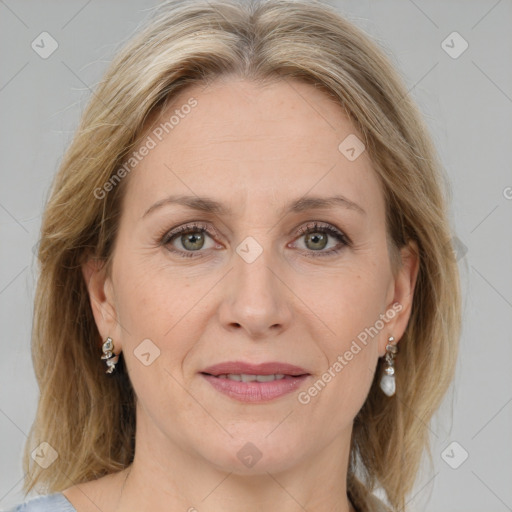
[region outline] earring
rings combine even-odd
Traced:
[[[106,361],[108,368],[105,373],[112,373],[115,369],[115,365],[118,361],[120,355],[113,356],[113,352],[114,346],[112,338],[108,337],[104,343],[103,342],[102,348],[103,354],[100,358]]]
[[[386,347],[386,351],[385,358],[387,364],[380,382],[380,387],[384,393],[388,396],[392,396],[395,394],[396,388],[395,376],[394,359],[398,351],[397,345],[393,343],[395,338],[391,335],[388,339],[388,343]]]

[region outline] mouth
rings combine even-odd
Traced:
[[[297,389],[311,374],[303,368],[286,363],[274,362],[255,364],[233,361],[218,364],[207,368],[200,373],[216,390],[236,400],[244,402],[258,402],[272,400],[285,395]]]
[[[252,374],[229,374],[213,375],[206,373],[202,372],[203,375],[209,375],[216,378],[221,379],[227,379],[239,382],[270,382],[275,380],[290,379],[296,378],[301,376],[296,376],[281,374],[262,374],[258,375]]]

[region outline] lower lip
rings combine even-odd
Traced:
[[[286,377],[282,379],[266,382],[246,382],[236,381],[226,378],[220,378],[205,374],[200,374],[217,390],[232,398],[242,402],[259,402],[268,401],[283,396],[296,390],[310,375],[305,375],[294,377]]]

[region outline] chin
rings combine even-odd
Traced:
[[[257,429],[248,429],[244,435],[235,435],[231,438],[217,441],[205,457],[216,467],[220,470],[240,475],[267,475],[267,473],[277,473],[288,470],[298,463],[305,446],[304,441],[288,433],[284,430],[279,433],[271,431],[277,427],[274,421],[271,429]],[[300,446],[302,449],[300,453],[296,447]]]

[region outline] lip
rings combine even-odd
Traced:
[[[238,374],[261,375],[282,374],[292,376],[298,376],[308,374],[310,373],[303,368],[286,363],[278,362],[268,362],[257,364],[248,363],[241,361],[230,361],[217,364],[204,369],[201,373],[205,373],[216,376],[226,374]]]
[[[219,363],[203,370],[200,375],[218,391],[236,400],[243,402],[266,402],[286,395],[296,390],[311,376],[305,369],[291,364],[278,362],[270,362],[258,364],[254,364],[237,361]],[[231,374],[263,375],[280,374],[286,375],[283,379],[266,382],[246,382],[236,381],[225,378],[219,378],[218,375]]]

